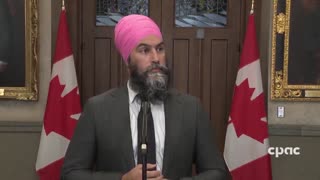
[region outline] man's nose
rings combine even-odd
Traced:
[[[157,62],[158,64],[159,60],[159,56],[158,51],[154,48],[152,48],[151,57],[152,62]]]

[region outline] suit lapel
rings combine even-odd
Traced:
[[[128,96],[128,92],[126,87],[124,87],[117,90],[112,93],[112,96],[114,96],[114,104],[115,110],[113,118],[116,118],[116,122],[123,124],[119,127],[124,127],[123,131],[117,133],[122,133],[124,138],[123,137],[123,142],[119,143],[123,145],[122,146],[119,150],[120,150],[122,149],[123,153],[123,166],[126,167],[127,171],[133,168],[135,165],[133,150],[132,145],[132,140],[130,122],[129,109]]]
[[[162,172],[165,176],[168,174],[169,167],[172,166],[172,156],[174,155],[175,151],[174,145],[177,140],[176,138],[178,137],[177,134],[179,134],[179,122],[181,119],[181,108],[180,103],[174,95],[176,94],[172,92],[171,92],[168,97],[164,104],[165,114],[165,130],[166,128],[165,137],[165,141],[164,154]]]

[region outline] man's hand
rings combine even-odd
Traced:
[[[141,180],[142,178],[142,164],[138,164],[138,165],[129,171],[129,172],[122,176],[122,180]],[[149,172],[149,169],[154,169],[156,168],[156,164],[147,164],[147,179],[150,180],[164,180],[164,177],[162,176],[160,171],[156,170],[150,170]]]

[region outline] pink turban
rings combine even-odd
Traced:
[[[162,35],[159,28],[155,22],[153,20],[146,16],[142,15],[133,14],[124,17],[118,22],[115,28],[114,33],[114,39],[117,50],[119,51],[124,61],[128,64],[128,58],[133,49],[137,46],[140,41],[148,36],[153,35],[158,37],[162,39]]]

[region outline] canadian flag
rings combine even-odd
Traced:
[[[80,98],[79,94],[72,50],[71,48],[69,35],[65,9],[61,11],[57,38],[55,52],[53,63],[52,72],[46,108],[44,116],[43,126],[36,164],[36,170],[41,180],[60,180],[60,172],[64,157],[69,143],[74,131],[76,124],[81,112]]]
[[[224,153],[225,160],[234,180],[272,180],[271,169],[270,156],[268,153],[269,142],[268,137],[268,127],[265,109],[265,104],[263,91],[259,56],[254,19],[254,15],[250,14],[242,53],[241,55],[239,68],[237,76],[229,119],[227,129]]]

